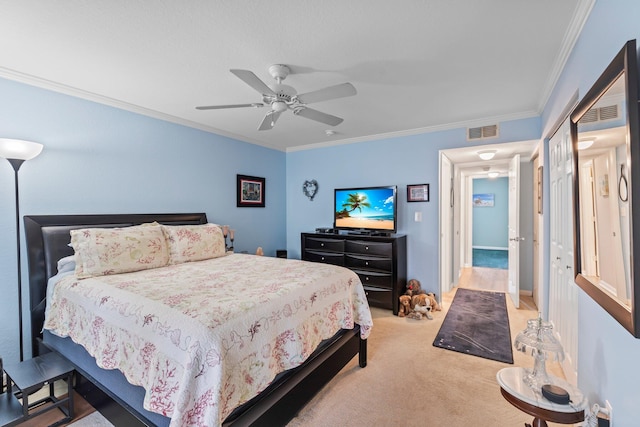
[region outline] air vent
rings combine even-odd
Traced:
[[[618,105],[611,105],[607,106],[596,108],[591,109],[586,112],[580,120],[579,123],[585,124],[586,123],[591,123],[601,121],[617,119],[619,116]]]
[[[468,135],[467,139],[470,140],[493,138],[498,136],[498,125],[490,125],[486,126],[473,128],[468,128]]]

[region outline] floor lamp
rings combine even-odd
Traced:
[[[0,138],[0,157],[6,158],[14,169],[16,229],[17,255],[18,300],[19,322],[20,360],[22,363],[24,356],[23,325],[22,304],[21,262],[20,235],[19,193],[18,176],[18,172],[20,167],[24,161],[32,159],[41,153],[43,148],[42,144],[28,141],[12,139],[4,139]]]

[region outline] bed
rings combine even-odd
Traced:
[[[76,344],[74,340],[56,331],[43,330],[46,310],[56,311],[47,305],[47,281],[57,274],[60,260],[69,257],[74,252],[70,245],[70,231],[80,229],[117,229],[151,223],[163,225],[165,229],[179,230],[183,227],[208,225],[206,215],[202,213],[189,214],[141,214],[24,216],[28,253],[32,347],[34,355],[54,350],[67,358],[77,367],[83,394],[90,400],[106,400],[117,402],[114,418],[128,416],[143,425],[182,425],[187,418],[171,423],[171,409],[164,414],[154,406],[152,412],[144,408],[143,401],[151,392],[147,383],[147,391],[140,384],[141,378],[134,379],[134,386],[119,369],[100,369],[96,363],[96,357],[104,367],[103,353],[112,352],[113,348],[96,350],[95,343]],[[371,327],[370,315],[360,313],[351,319],[346,318],[338,321],[348,325],[325,337],[318,345],[301,352],[293,369],[282,363],[283,372],[278,373],[266,388],[259,386],[260,392],[254,396],[242,393],[241,405],[229,407],[235,400],[225,401],[224,422],[204,418],[188,419],[195,425],[284,425],[336,374],[357,354],[360,367],[366,367],[366,337]],[[225,274],[238,269],[251,270],[250,265],[256,265],[257,270],[280,271],[279,275],[306,276],[305,268],[326,268],[299,261],[239,254],[225,255],[214,259],[150,269],[144,274],[171,276],[180,269],[200,269],[201,264],[224,265]],[[63,278],[56,287],[56,292],[61,294],[66,279],[70,289],[97,279],[115,280],[116,276],[127,277],[125,284],[142,282],[136,272],[121,273],[83,280]],[[238,319],[249,324],[250,337],[236,339],[240,334],[234,332],[226,342],[239,341],[238,347],[244,348],[245,342],[253,341],[254,333],[277,328],[263,319],[262,324],[248,319]],[[299,295],[288,306],[300,311],[318,301],[316,308],[322,307],[323,299],[316,299],[320,294],[324,299],[327,289],[334,290],[337,285],[333,284],[315,292],[306,304]],[[349,288],[355,297],[349,299],[349,304],[358,305],[354,301],[359,299],[361,284],[349,282]],[[170,384],[179,396],[187,390],[198,390],[209,383],[203,380],[197,385],[188,385],[187,389],[177,392],[180,383]],[[117,300],[118,292],[126,285],[116,284],[112,295],[100,294],[103,302]],[[317,278],[313,283],[320,284],[326,272],[309,271],[308,276]],[[282,297],[288,292],[277,288],[278,298],[260,297],[266,301],[272,299],[283,305]],[[178,404],[181,413],[194,412],[193,405],[182,402]],[[185,336],[177,339],[167,332],[167,337],[185,347]],[[316,318],[305,320],[306,324],[320,324],[315,313]],[[226,388],[225,396],[233,394],[236,388]],[[67,316],[79,310],[75,308],[67,311]],[[192,377],[207,378],[199,372]],[[204,328],[205,332],[213,327],[209,324]],[[225,385],[230,382],[227,377],[223,377]],[[163,408],[176,408],[174,403]],[[255,380],[248,377],[246,383],[251,383]],[[251,355],[265,350],[254,350]],[[211,349],[205,351],[207,355],[212,354]],[[254,306],[262,307],[262,301]],[[320,325],[311,329],[323,329]],[[210,334],[217,337],[221,332]],[[130,378],[132,374],[123,369]],[[346,274],[343,268],[338,273]],[[158,387],[157,381],[151,387]],[[193,399],[200,402],[207,399]],[[263,344],[262,348],[272,348]],[[217,273],[208,276],[221,276]],[[217,401],[219,408],[224,406]],[[101,286],[100,292],[106,292]],[[255,329],[256,324],[262,329]],[[296,358],[287,356],[292,361]],[[85,291],[89,294],[96,291]]]

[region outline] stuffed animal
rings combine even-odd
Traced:
[[[422,294],[427,293],[423,290],[422,290],[420,282],[416,279],[412,279],[408,281],[406,290],[405,294],[411,296],[419,294]]]
[[[418,312],[413,311],[406,316],[409,318],[410,318],[414,319],[419,320],[423,319],[423,315],[422,314]]]
[[[429,300],[431,308],[431,311],[441,311],[441,307],[440,306],[438,303],[434,293],[428,293],[426,294]]]
[[[414,312],[418,313],[430,320],[433,320],[433,316],[431,314],[431,308],[430,306],[422,305],[416,305],[414,308]]]
[[[434,318],[430,315],[431,308],[431,303],[429,297],[425,294],[419,294],[411,296],[411,307],[413,311],[420,313],[430,320]]]
[[[411,308],[414,309],[416,305],[425,306],[429,306],[430,308],[431,304],[429,298],[426,294],[420,294],[416,295],[411,296]]]
[[[265,255],[264,254],[262,247],[258,247],[256,251],[256,255],[261,256]]]
[[[405,317],[405,316],[410,314],[412,310],[411,307],[411,297],[408,295],[403,295],[399,297],[399,306],[398,317]]]

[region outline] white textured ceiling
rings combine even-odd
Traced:
[[[0,76],[6,77],[281,150],[402,135],[454,127],[487,125],[503,120],[539,115],[591,6],[593,0],[495,0],[473,1],[451,0],[270,0],[191,0],[0,0]],[[261,102],[261,95],[228,71],[232,68],[251,70],[268,85],[274,82],[267,71],[271,64],[287,64],[293,72],[284,82],[302,93],[345,82],[352,82],[358,92],[355,96],[316,103],[310,107],[345,119],[335,128],[284,112],[272,130],[256,130],[268,108],[245,108],[199,111],[194,106]],[[329,127],[337,132],[331,137],[324,133]]]

